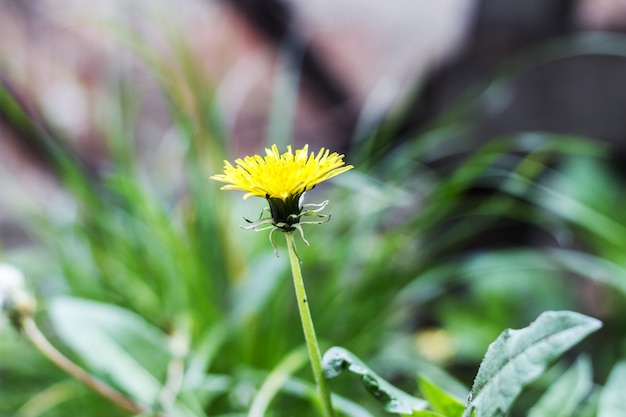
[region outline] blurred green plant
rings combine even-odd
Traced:
[[[317,245],[299,251],[309,281],[308,291],[323,351],[334,345],[358,354],[378,376],[413,394],[418,388],[433,410],[416,410],[414,415],[458,415],[485,350],[504,328],[521,327],[547,310],[574,310],[602,318],[601,343],[582,345],[595,365],[593,376],[582,358],[564,373],[573,356],[561,360],[520,394],[508,415],[551,415],[554,403],[565,404],[560,415],[613,417],[623,411],[626,276],[623,202],[626,194],[616,174],[608,168],[610,150],[592,139],[529,131],[495,139],[474,150],[462,138],[471,127],[471,112],[512,77],[527,71],[526,60],[505,69],[488,88],[471,91],[424,132],[392,147],[394,120],[390,115],[371,137],[362,137],[349,161],[360,168],[336,179],[335,186],[318,189],[333,202],[333,225],[308,232]],[[167,156],[175,168],[164,173],[156,162],[142,160],[134,142],[142,96],[123,72],[112,75],[108,89],[115,98],[105,104],[107,117],[98,133],[108,152],[107,171],[93,172],[66,140],[25,107],[4,81],[0,87],[0,111],[3,123],[39,148],[66,192],[60,206],[41,209],[24,199],[8,201],[35,242],[27,247],[14,249],[4,242],[1,256],[24,269],[43,306],[36,320],[50,340],[74,362],[152,412],[176,416],[303,415],[316,406],[317,396],[306,366],[299,328],[285,265],[276,259],[264,236],[237,231],[234,219],[251,211],[209,185],[208,176],[218,171],[228,154],[228,136],[219,119],[213,88],[203,77],[199,60],[173,28],[166,27],[176,59],[166,59],[130,31],[115,25],[111,30],[141,59],[160,87],[169,110],[166,135],[176,141],[179,152]],[[127,414],[66,377],[5,327],[0,342],[0,414],[48,417],[74,415],[93,417]],[[342,416],[375,416],[381,409],[376,399],[348,378],[332,380],[333,404]],[[537,246],[486,247],[475,244],[479,237],[520,224],[532,227],[542,239]],[[583,43],[579,38],[553,52],[623,54],[624,37],[595,38]],[[479,414],[498,402],[487,391],[475,388],[470,404]],[[13,173],[1,172],[3,187],[14,183]],[[272,108],[273,118],[294,111]],[[454,165],[437,166],[432,162],[455,159]],[[557,57],[543,53],[538,63]],[[283,120],[273,130],[288,131]]]

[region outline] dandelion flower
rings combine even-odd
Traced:
[[[235,160],[235,165],[224,160],[224,173],[209,178],[226,184],[220,189],[245,191],[244,199],[254,196],[266,198],[269,204],[271,219],[257,222],[249,222],[253,224],[250,228],[255,230],[264,230],[268,228],[277,228],[287,232],[299,228],[299,224],[306,223],[300,221],[301,217],[312,215],[325,218],[329,217],[318,213],[325,207],[327,203],[302,205],[301,200],[305,192],[311,190],[318,184],[353,168],[351,165],[345,165],[344,156],[323,148],[317,153],[308,153],[308,145],[293,152],[291,147],[287,146],[287,152],[280,154],[276,145],[267,150],[264,157],[256,155]],[[259,225],[268,225],[260,229]]]

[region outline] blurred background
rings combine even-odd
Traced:
[[[570,309],[602,319],[605,327],[559,363],[521,398],[512,415],[521,415],[583,350],[594,366],[585,377],[591,383],[574,415],[593,415],[598,393],[613,366],[626,355],[626,190],[626,5],[620,0],[490,0],[422,2],[239,0],[136,1],[0,0],[0,260],[21,267],[39,301],[38,322],[55,345],[90,371],[144,404],[157,404],[175,416],[246,415],[263,381],[293,353],[299,359],[265,415],[302,415],[312,408],[312,379],[305,358],[297,355],[303,343],[282,241],[277,259],[265,234],[241,230],[242,215],[252,219],[265,204],[222,191],[208,177],[221,171],[224,160],[259,153],[272,144],[323,147],[342,153],[357,168],[308,194],[309,202],[331,201],[332,222],[305,229],[312,246],[298,249],[322,346],[344,345],[404,390],[416,394],[415,374],[422,373],[464,399],[487,346],[505,328],[525,326],[544,310]],[[0,325],[0,416],[127,416],[54,368],[5,322]],[[383,415],[381,408],[348,376],[331,383],[331,389],[354,402],[348,415]],[[157,394],[169,379],[168,366],[174,358],[185,363],[175,407],[170,410]],[[128,382],[149,374],[153,388]],[[185,346],[181,355],[171,347],[173,339]]]

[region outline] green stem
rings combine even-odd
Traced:
[[[331,397],[323,371],[320,349],[318,344],[305,290],[304,284],[300,267],[300,262],[296,250],[293,232],[285,233],[288,249],[294,284],[299,312],[313,372],[321,402],[324,417],[333,417],[334,413],[331,401]]]
[[[21,328],[24,333],[39,350],[58,367],[84,384],[99,394],[108,399],[122,408],[134,414],[141,414],[146,412],[147,410],[143,408],[116,390],[97,378],[93,376],[77,365],[65,356],[54,347],[43,334],[32,319],[29,316],[21,321]]]

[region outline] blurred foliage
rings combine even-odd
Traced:
[[[417,372],[463,400],[488,346],[505,328],[525,326],[545,310],[570,309],[600,318],[606,326],[581,347],[590,354],[595,384],[587,415],[593,415],[598,402],[612,408],[624,368],[611,368],[626,355],[626,270],[625,189],[608,162],[610,149],[595,140],[542,132],[525,132],[491,139],[479,147],[462,140],[471,127],[471,114],[458,110],[477,107],[483,95],[472,92],[426,130],[394,143],[392,114],[369,136],[359,137],[347,159],[357,169],[306,195],[316,202],[328,198],[334,215],[330,224],[306,229],[311,246],[299,248],[313,316],[324,349],[339,344],[362,357],[376,372],[410,393],[415,393]],[[179,152],[176,176],[170,179],[155,161],[144,161],[134,145],[135,112],[142,100],[131,82],[119,81],[110,116],[101,133],[109,157],[106,172],[90,172],[63,138],[26,110],[6,86],[0,89],[1,120],[41,146],[67,195],[46,210],[16,199],[15,211],[34,243],[14,250],[3,242],[2,258],[23,268],[40,298],[40,322],[56,345],[98,376],[145,403],[155,401],[176,415],[238,416],[265,400],[268,416],[304,415],[315,403],[311,374],[301,349],[303,341],[288,274],[285,247],[281,243],[277,260],[265,234],[239,230],[241,216],[253,217],[263,202],[241,201],[240,196],[221,192],[207,177],[221,170],[221,160],[232,157],[216,106],[213,86],[206,85],[198,62],[184,42],[171,35],[176,64],[156,54],[132,34],[118,28],[113,31],[140,58],[158,82],[169,109],[169,130]],[[127,415],[52,368],[14,332],[4,326],[0,340],[0,414],[24,417],[80,415],[90,417]],[[348,415],[382,415],[382,410],[362,387],[343,379],[331,381],[331,389],[340,397],[335,403]],[[574,351],[516,402],[511,415],[523,415],[573,358]],[[567,387],[581,374],[590,379],[586,363],[578,361],[552,388]],[[280,116],[291,111],[272,108],[274,131],[289,132]],[[280,389],[260,388],[272,377],[282,381]],[[533,413],[550,408],[550,399],[541,399]],[[12,182],[11,173],[2,172],[2,185]],[[610,374],[609,389],[598,391]],[[174,388],[174,400],[162,389]]]

